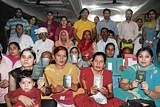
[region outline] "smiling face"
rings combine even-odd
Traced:
[[[35,59],[33,55],[30,51],[24,51],[21,56],[20,60],[23,67],[28,68],[32,67],[35,61]]]
[[[92,63],[93,69],[98,72],[99,71],[103,70],[104,66],[105,66],[105,62],[103,56],[102,55],[99,55],[95,56],[95,57]]]
[[[20,83],[19,83],[22,90],[26,92],[28,92],[33,88],[35,84],[31,78],[29,77],[24,77],[26,78],[22,78]]]
[[[151,65],[153,59],[149,53],[148,51],[143,51],[139,53],[137,59],[138,57],[138,63],[143,67],[149,67],[147,66]]]

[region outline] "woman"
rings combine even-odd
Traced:
[[[89,59],[91,59],[93,54],[95,53],[97,49],[97,45],[96,44],[93,40],[91,32],[92,31],[86,30],[83,32],[82,40],[78,43],[78,47],[80,50],[82,57],[89,57]]]
[[[160,71],[153,63],[153,53],[151,49],[147,47],[139,49],[137,53],[138,63],[129,67],[125,70],[123,71],[121,77],[122,75],[122,79],[120,82],[120,86],[123,90],[123,93],[119,94],[124,98],[122,99],[141,99],[146,102],[144,103],[153,104],[149,106],[151,107],[155,107],[155,105],[156,103],[156,107],[159,107],[160,105],[160,78],[159,80]],[[155,104],[154,103],[155,101]]]
[[[54,50],[53,55],[55,60],[55,64],[51,64],[47,66],[44,73],[49,85],[52,87],[52,91],[53,93],[52,97],[57,101],[60,106],[67,106],[74,107],[73,98],[73,92],[76,92],[78,89],[78,68],[76,66],[69,63],[67,63],[68,57],[68,52],[66,48],[61,46],[54,48]],[[71,80],[69,80],[66,78],[64,77],[68,76]],[[64,80],[68,80],[68,85],[64,83],[67,82]],[[64,88],[65,87],[67,88]]]
[[[109,71],[105,69],[106,54],[105,56],[105,54],[101,52],[98,52],[93,55],[92,66],[93,67],[88,67],[84,69],[80,72],[80,82],[82,87],[85,91],[85,93],[84,94],[80,94],[75,97],[75,103],[76,107],[113,107],[119,107],[119,106],[122,102],[122,101],[118,99],[113,97],[112,86],[112,73]],[[107,103],[103,104],[98,103],[93,97],[93,96],[97,94],[99,94],[104,97],[107,98]],[[97,79],[97,82],[102,81],[100,82],[101,86],[98,85],[95,80],[94,80],[97,75],[101,76],[101,80]]]
[[[77,41],[78,43],[82,38],[83,32],[86,30],[92,31],[90,32],[94,35],[91,36],[95,36],[91,38],[93,38],[97,35],[94,34],[96,34],[95,25],[92,21],[88,20],[89,10],[87,8],[83,8],[80,12],[80,15],[79,20],[78,20],[75,22],[73,28],[74,26],[74,32],[75,38]]]
[[[146,47],[147,46],[151,48],[153,52],[154,56],[154,60],[155,62],[157,58],[156,57],[156,52],[157,44],[158,40],[157,42],[157,37],[158,31],[156,31],[156,27],[157,23],[156,18],[157,20],[157,14],[155,10],[154,9],[150,9],[152,10],[149,10],[148,15],[148,19],[145,23],[144,21],[143,32],[142,31],[144,42],[143,46]]]
[[[36,43],[34,42],[38,40],[37,34],[36,36],[35,31],[35,30],[39,28],[39,26],[37,24],[37,18],[35,16],[31,16],[31,18],[29,20],[29,24],[31,28],[30,35],[34,43]]]
[[[66,30],[68,32],[69,36],[69,37],[72,41],[74,37],[73,36],[73,28],[72,27],[67,25],[68,20],[66,16],[62,16],[61,19],[60,23],[62,24],[58,27],[57,27],[55,35],[56,40],[58,40],[59,34],[62,30]]]
[[[19,60],[20,60],[20,50],[21,52],[19,44],[16,42],[11,42],[10,44],[9,42],[8,49],[8,53],[7,57],[12,61],[13,65]]]
[[[105,51],[106,57],[109,58],[113,58],[114,57],[115,49],[115,45],[112,43],[108,43],[107,45],[106,43]]]
[[[65,48],[70,49],[73,45],[73,43],[69,37],[69,35],[67,31],[65,30],[61,30],[59,34],[59,38],[58,41],[55,42],[55,47],[62,46],[67,47]]]

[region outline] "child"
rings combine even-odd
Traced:
[[[17,97],[17,99],[14,104],[14,107],[25,107],[25,106],[21,101],[21,97],[25,97],[24,96],[29,98],[33,101],[33,105],[35,105],[31,107],[40,107],[41,97],[41,91],[33,86],[35,86],[35,83],[31,77],[32,73],[32,72],[25,70],[19,74],[20,75],[19,82],[20,88],[19,88],[14,91],[10,91],[5,97],[6,102],[7,106],[8,107],[12,107],[11,100],[12,99],[16,97]]]

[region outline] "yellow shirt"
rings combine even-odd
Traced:
[[[66,75],[71,75],[72,77],[72,82],[74,83],[78,83],[78,73],[79,71],[77,67],[76,66],[69,63],[66,63],[64,69],[59,69],[54,65],[56,64],[51,64],[48,66],[46,68],[44,74],[45,72],[45,76],[49,85],[57,86],[58,85],[63,85],[63,76]]]
[[[74,27],[76,30],[77,31],[76,34],[81,41],[83,33],[85,30],[90,30],[92,33],[92,29],[96,28],[95,27],[95,24],[91,21],[88,20],[84,21],[80,19],[81,20],[79,20],[74,23]]]

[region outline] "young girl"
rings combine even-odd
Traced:
[[[40,107],[41,97],[41,91],[38,89],[33,86],[35,86],[35,82],[33,80],[31,76],[32,76],[32,71],[25,70],[18,75],[20,75],[18,79],[19,81],[20,88],[15,89],[17,90],[11,91],[5,96],[6,104],[7,102],[7,107],[12,107],[11,102],[10,103],[11,98],[17,97],[17,99],[14,104],[14,107],[27,107],[18,99],[20,99],[24,96],[26,96],[30,98],[31,100],[32,105],[34,105],[34,107]]]

